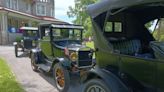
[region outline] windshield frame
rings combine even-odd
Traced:
[[[56,41],[61,40],[73,40],[73,39],[67,38],[55,39],[54,36],[55,38],[54,34],[55,30],[60,30],[61,33],[62,30],[69,31],[69,37],[70,35],[70,31],[73,31],[73,36],[74,34],[75,36],[74,32],[75,33],[74,31],[80,31],[79,35],[80,33],[80,35],[79,39],[74,39],[76,40],[78,40],[82,42],[83,36],[83,29],[76,29],[70,28],[72,29],[68,28],[51,28],[50,35],[52,41],[58,40]]]

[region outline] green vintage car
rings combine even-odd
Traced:
[[[84,82],[85,83],[84,92],[164,92],[164,42],[159,42],[157,38],[164,30],[159,26],[164,25],[162,21],[164,17],[164,0],[103,0],[99,2],[88,6],[87,11],[91,18],[94,30],[93,31],[96,55],[96,67],[88,72],[87,77]],[[158,33],[157,34],[156,38],[154,33]],[[152,25],[152,27],[148,26]]]
[[[78,73],[81,77],[83,73],[89,69],[93,66],[92,61],[93,50],[90,48],[82,44],[82,38],[84,28],[83,27],[79,25],[67,24],[54,24],[50,23],[52,24],[40,24],[39,29],[40,39],[37,48],[31,50],[30,57],[31,55],[31,61],[32,69],[35,71],[39,70],[38,69],[51,74],[52,72],[55,81],[55,85],[59,92],[67,92],[68,88],[69,90],[70,82],[70,78],[72,73]]]
[[[18,38],[16,42],[13,43],[15,49],[14,52],[15,50],[15,55],[16,57],[20,56],[20,53],[18,52],[26,52],[24,51],[29,52],[33,47],[34,49],[37,45],[38,36],[37,38],[38,30],[38,28],[36,27],[22,27],[19,29],[23,31],[22,32],[23,37],[22,38]]]

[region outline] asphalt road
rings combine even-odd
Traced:
[[[0,46],[0,57],[1,57],[5,60],[6,60],[13,73],[14,73],[16,77],[18,82],[22,85],[26,92],[58,92],[54,85],[54,82],[52,77],[47,75],[43,73],[39,73],[32,71],[30,63],[30,59],[23,54],[21,57],[17,58],[15,57],[14,52],[14,47],[12,46]],[[78,78],[75,77],[71,82],[71,84],[70,88],[68,92],[82,92],[82,88],[83,86],[78,83]]]

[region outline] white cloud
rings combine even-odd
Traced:
[[[72,20],[72,18],[68,18],[67,13],[69,5],[70,6],[74,7],[74,0],[55,0],[55,17],[61,20],[68,21],[66,22],[71,22]]]

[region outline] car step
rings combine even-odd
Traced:
[[[37,64],[39,68],[40,69],[46,72],[49,72],[51,67],[49,65],[43,64]]]
[[[46,64],[47,66],[51,66],[52,64],[52,62],[50,60],[46,59],[45,58]]]

